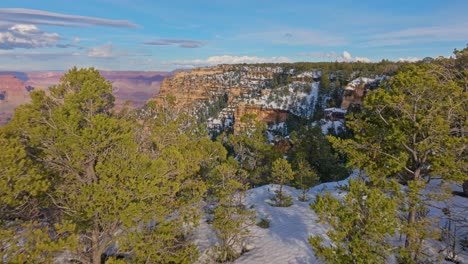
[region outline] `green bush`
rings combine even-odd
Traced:
[[[284,194],[283,192],[279,191],[275,191],[276,195],[272,198],[272,203],[270,203],[271,206],[280,207],[288,207],[292,205],[293,203],[292,197]]]
[[[261,218],[261,219],[256,225],[260,227],[265,229],[270,227],[270,222],[272,221],[266,218]]]

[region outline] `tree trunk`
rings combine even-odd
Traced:
[[[411,225],[415,223],[417,219],[416,220],[417,212],[417,206],[416,201],[408,201],[409,205],[409,210],[408,217],[407,221],[409,225]],[[412,235],[408,235],[407,233],[405,243],[405,248],[407,249],[411,247],[414,243],[417,243],[416,238]],[[414,172],[414,177],[413,181],[419,183],[421,179],[421,168],[417,168]],[[411,252],[411,259],[415,259],[416,258],[416,254],[412,254],[415,252]]]
[[[92,235],[92,263],[95,264],[101,264],[102,257],[103,251],[100,245],[99,236],[100,238],[100,233],[98,229],[96,228],[95,228]]]
[[[468,197],[468,180],[465,180],[463,184],[463,192],[465,197]]]

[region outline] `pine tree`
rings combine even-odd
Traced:
[[[465,161],[458,159],[466,145],[466,138],[452,136],[451,129],[454,119],[462,115],[466,109],[467,95],[455,81],[441,81],[431,74],[432,67],[426,65],[422,67],[413,66],[398,74],[383,88],[369,94],[365,99],[363,112],[352,116],[347,122],[347,126],[355,132],[355,139],[342,140],[334,137],[329,137],[334,147],[347,154],[349,160],[348,165],[357,168],[362,168],[368,176],[378,178],[382,182],[388,177],[399,179],[403,184],[407,185],[405,199],[402,200],[403,210],[408,213],[406,220],[402,224],[401,230],[406,236],[405,246],[401,250],[401,256],[405,262],[412,262],[421,257],[422,241],[431,233],[423,231],[429,229],[427,219],[421,213],[427,211],[420,195],[428,180],[435,176],[440,177],[446,180],[459,181],[466,179],[466,175],[463,171]]]
[[[397,226],[398,218],[397,207],[397,199],[392,198],[378,188],[370,186],[362,179],[350,180],[348,193],[342,200],[335,198],[328,192],[324,195],[319,195],[311,207],[317,214],[321,223],[327,224],[332,228],[326,233],[330,239],[330,243],[324,244],[322,236],[316,236],[309,238],[309,242],[314,250],[315,255],[328,263],[385,263],[388,256],[394,252],[387,240],[395,233]]]
[[[18,108],[13,119],[0,133],[2,142],[6,142],[9,151],[2,154],[7,170],[0,172],[1,182],[11,182],[9,189],[0,196],[8,205],[0,209],[18,218],[17,224],[27,228],[34,227],[48,243],[44,244],[26,243],[19,252],[10,247],[5,254],[7,259],[20,258],[41,244],[42,255],[32,256],[31,262],[44,262],[43,255],[55,256],[58,244],[63,251],[68,250],[72,259],[79,262],[100,263],[107,258],[111,261],[120,254],[139,262],[143,259],[152,263],[192,263],[197,257],[197,251],[187,237],[191,229],[185,227],[197,222],[199,204],[206,189],[200,174],[202,167],[209,166],[218,159],[222,146],[204,137],[199,136],[190,141],[190,134],[181,136],[190,121],[181,118],[175,125],[163,114],[153,119],[153,124],[145,129],[134,120],[114,113],[112,109],[114,100],[111,84],[94,69],[79,69],[73,68],[63,76],[59,85],[50,88],[50,96],[41,91],[33,91],[31,103]],[[11,232],[15,227],[7,224],[2,214],[1,232]],[[18,209],[23,208],[32,208],[41,214],[28,216]],[[156,138],[150,137],[162,131],[164,126],[166,137]],[[107,255],[104,251],[117,245],[115,254]],[[14,239],[31,239],[26,231]],[[46,240],[46,236],[56,232],[56,236]],[[41,225],[36,225],[34,220],[42,220]],[[81,247],[75,247],[78,237]],[[59,233],[61,225],[67,230]],[[23,187],[26,192],[16,190]],[[11,242],[2,240],[2,244]]]
[[[249,233],[248,227],[254,224],[254,216],[253,211],[248,210],[245,206],[244,201],[245,193],[248,187],[247,180],[248,175],[246,171],[239,168],[238,162],[230,157],[225,163],[221,163],[213,169],[212,174],[209,180],[212,196],[218,200],[217,208],[214,211],[214,217],[212,224],[219,241],[218,245],[214,249],[215,259],[221,262],[232,261],[240,256],[245,247],[246,238]]]
[[[271,163],[280,156],[278,151],[270,144],[268,142],[266,135],[266,124],[255,123],[252,129],[236,134],[229,135],[225,144],[227,149],[231,149],[234,156],[239,160],[240,167],[249,173],[249,183],[253,186],[270,183],[271,177]]]
[[[272,177],[276,183],[280,185],[280,189],[276,191],[275,202],[275,206],[285,207],[290,206],[292,203],[291,197],[288,196],[283,193],[283,185],[294,179],[294,173],[289,163],[286,159],[280,158],[273,162],[272,169]]]
[[[320,182],[319,178],[316,172],[304,158],[302,158],[298,161],[297,168],[297,169],[295,173],[295,182],[300,189],[302,190],[302,194],[300,198],[298,199],[302,201],[306,201],[309,199],[307,195],[308,190],[312,187],[316,185]]]

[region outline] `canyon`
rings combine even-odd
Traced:
[[[219,66],[200,68],[187,72],[180,72],[171,77],[164,80],[161,86],[159,94],[153,99],[157,105],[161,105],[168,96],[173,97],[175,108],[188,110],[200,117],[206,117],[208,128],[220,132],[227,129],[233,129],[234,133],[238,133],[250,126],[241,120],[243,116],[248,115],[254,118],[256,122],[262,122],[271,125],[277,125],[285,122],[291,113],[308,119],[312,113],[314,105],[317,99],[318,87],[318,82],[314,81],[312,77],[319,78],[320,70],[295,75],[293,69],[287,74],[292,76],[292,82],[272,90],[271,83],[275,74],[284,74],[284,68],[277,66],[240,65],[219,65]]]
[[[51,86],[58,84],[64,72],[22,72],[0,71],[0,125],[7,123],[13,114],[15,108],[30,101],[29,92],[33,90],[47,90]],[[119,110],[124,106],[132,108],[142,107],[147,101],[158,93],[162,81],[167,77],[172,76],[175,72],[137,71],[100,71],[102,75],[112,83],[116,100],[116,109]]]

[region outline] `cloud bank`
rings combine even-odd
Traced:
[[[18,48],[24,48],[28,49],[46,47],[52,46],[56,44],[60,40],[60,36],[56,33],[48,33],[41,30],[36,26],[31,24],[18,24],[13,26],[12,26],[5,30],[0,32],[0,49],[8,50]]]
[[[211,56],[206,59],[186,60],[179,60],[166,63],[177,66],[187,67],[208,66],[216,65],[221,64],[235,64],[250,63],[248,64],[257,63],[277,63],[292,62],[288,57],[275,57],[265,58],[253,56],[239,56],[224,55],[220,56]]]

